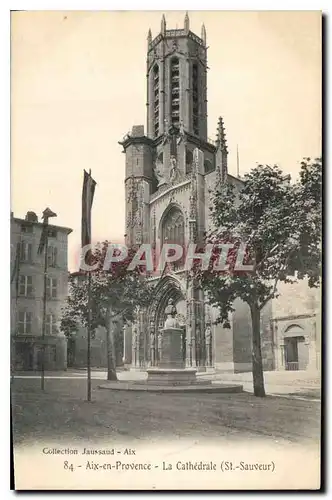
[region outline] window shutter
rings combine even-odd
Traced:
[[[31,312],[26,312],[26,333],[31,333],[32,314]]]
[[[22,262],[24,260],[24,256],[25,244],[26,243],[22,242],[20,244],[20,258]]]
[[[25,295],[25,279],[26,277],[22,275],[20,275],[19,280],[19,295]]]
[[[56,335],[57,333],[57,326],[56,319],[55,315],[52,315],[52,334]]]
[[[57,266],[57,247],[54,247],[54,260],[53,265],[56,266]]]
[[[27,279],[27,296],[32,296],[33,292],[33,283],[32,276],[28,276],[26,277]]]
[[[24,312],[20,311],[22,312],[19,312],[19,323],[24,323]]]
[[[32,244],[30,243],[27,244],[28,248],[28,253],[27,258],[29,262],[32,262]]]
[[[57,281],[58,280],[54,279],[52,281],[52,297],[55,298],[57,297]]]
[[[48,314],[46,315],[45,326],[45,331],[46,335],[49,335],[50,327],[50,315]]]

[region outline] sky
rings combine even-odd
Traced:
[[[57,213],[56,224],[74,229],[69,238],[69,270],[77,270],[80,244],[81,204],[83,169],[90,170],[97,183],[93,208],[92,224],[93,240],[123,241],[125,221],[125,204],[124,189],[125,157],[118,142],[135,125],[146,124],[146,62],[147,34],[150,27],[154,38],[159,33],[162,12],[104,11],[12,11],[11,22],[11,209],[16,217],[24,217],[28,210],[35,211],[39,217],[47,206]],[[321,155],[321,70],[321,14],[317,11],[261,11],[257,12],[221,11],[189,11],[191,30],[200,36],[202,22],[206,26],[208,51],[208,136],[215,139],[218,117],[223,116],[229,148],[229,173],[236,176],[236,149],[238,144],[241,175],[260,163],[279,164],[284,171],[296,179],[302,157],[316,157]],[[165,11],[167,29],[182,28],[185,11]]]

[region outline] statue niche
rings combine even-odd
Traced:
[[[173,298],[169,298],[168,304],[165,310],[166,319],[165,322],[164,327],[165,329],[172,328],[179,328],[179,324],[177,318],[176,319],[177,314],[177,310],[173,302]]]
[[[158,189],[161,185],[165,184],[166,181],[164,173],[163,157],[163,153],[160,153],[157,157],[154,165],[153,172],[154,170],[154,175],[157,181],[157,187]]]
[[[173,263],[173,267],[177,268],[182,265],[184,257],[185,237],[185,226],[184,217],[181,210],[177,207],[173,206],[168,212],[165,217],[162,224],[162,231],[161,238],[163,244],[176,244],[182,247],[183,251],[183,256],[178,260]]]

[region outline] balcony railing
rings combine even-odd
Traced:
[[[286,370],[289,371],[298,371],[299,369],[299,363],[297,362],[286,362]]]

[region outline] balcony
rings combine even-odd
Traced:
[[[287,371],[298,371],[299,369],[299,363],[297,362],[286,362],[286,366],[285,367]]]

